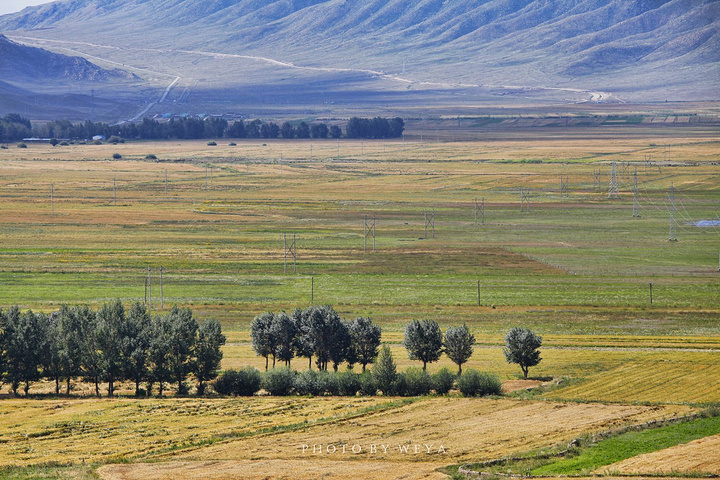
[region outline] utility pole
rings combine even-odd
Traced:
[[[637,174],[637,165],[634,170],[633,183],[633,192],[634,196],[633,207],[633,212],[632,216],[635,218],[640,218],[640,210],[638,197]]]
[[[314,303],[314,277],[311,277],[311,305],[315,304]]]
[[[117,206],[116,197],[116,179],[114,176],[113,181],[113,205],[116,206]]]
[[[161,310],[164,310],[164,302],[163,283],[163,272],[164,270],[162,266],[160,266],[160,285],[161,305]]]
[[[477,284],[477,290],[478,302],[478,306],[481,306],[480,288],[480,282],[478,279]]]
[[[649,284],[650,301],[650,305],[652,308],[653,304],[653,284],[651,281]]]
[[[54,184],[51,184],[51,212],[53,216],[54,214]]]
[[[148,309],[151,310],[152,308],[152,297],[151,276],[151,267],[148,266],[147,271],[148,269]]]
[[[674,190],[674,183],[671,183],[670,202],[670,214],[669,237],[669,241],[673,242],[677,242],[676,229],[675,215]]]
[[[169,195],[168,194],[168,174],[166,169],[165,171],[165,196]]]
[[[599,191],[602,189],[601,182],[601,171],[600,169],[596,170],[593,169],[593,190],[595,191]]]

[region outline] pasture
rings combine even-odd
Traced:
[[[188,305],[199,318],[219,318],[227,337],[222,368],[265,364],[250,348],[249,323],[257,313],[329,303],[344,317],[369,316],[381,326],[401,370],[413,364],[400,345],[405,324],[411,319],[432,318],[445,328],[466,322],[478,341],[468,367],[497,373],[505,380],[518,378],[519,367],[505,363],[501,349],[505,332],[514,325],[529,327],[544,337],[543,361],[529,372],[532,377],[555,380],[544,389],[495,400],[352,398],[93,400],[0,400],[0,465],[22,468],[0,472],[0,477],[30,472],[33,465],[57,464],[61,476],[85,478],[80,459],[94,465],[123,461],[174,461],[150,465],[109,465],[100,470],[104,478],[176,477],[213,460],[219,478],[230,477],[253,462],[261,476],[291,477],[293,464],[310,479],[321,465],[338,472],[346,463],[368,478],[382,478],[384,464],[419,478],[443,478],[435,469],[444,465],[486,460],[566,442],[580,436],[648,420],[691,413],[698,405],[720,401],[720,272],[720,225],[696,223],[720,219],[720,139],[710,127],[646,126],[529,130],[521,134],[491,129],[480,140],[439,143],[426,134],[423,141],[319,141],[247,140],[210,146],[203,142],[167,142],[56,146],[38,144],[0,149],[0,304],[50,312],[65,303],[99,305],[110,300],[145,301],[149,266],[153,313],[161,312],[160,266],[163,308]],[[297,453],[297,445],[331,441],[405,442],[445,439],[454,447],[444,456],[308,459]],[[471,410],[467,436],[446,431],[442,414],[459,421]],[[521,422],[511,428],[504,419],[531,415],[550,420],[537,428]],[[618,198],[608,198],[613,161],[617,172]],[[452,364],[444,357],[430,371]],[[648,473],[623,464],[622,471]],[[502,439],[492,436],[500,422]]]

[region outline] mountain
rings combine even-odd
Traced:
[[[720,0],[468,0],[461,2],[446,0],[65,0],[0,17],[0,30],[14,38],[52,48],[72,46],[74,50],[147,71],[143,77],[154,77],[158,89],[162,75],[179,77],[172,98],[190,110],[221,104],[227,108],[288,103],[283,91],[294,90],[311,94],[320,86],[328,93],[313,100],[348,105],[392,105],[424,97],[445,104],[451,101],[470,103],[528,97],[541,102],[617,101],[714,100],[720,96]],[[264,99],[247,92],[264,88]],[[238,101],[217,100],[224,97],[238,97]]]

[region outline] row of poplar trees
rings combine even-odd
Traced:
[[[187,394],[188,388],[185,382],[190,374],[197,379],[197,393],[203,395],[207,382],[217,376],[222,358],[221,346],[226,342],[218,320],[209,320],[199,323],[189,309],[174,308],[165,314],[152,317],[144,303],[134,303],[127,311],[120,300],[105,304],[97,312],[86,306],[65,306],[49,315],[28,311],[22,312],[17,306],[0,312],[0,385],[6,381],[15,395],[22,384],[27,397],[31,382],[46,378],[54,381],[56,395],[60,394],[60,385],[64,381],[66,394],[70,395],[72,379],[80,378],[94,384],[96,396],[100,397],[100,382],[106,382],[108,396],[114,396],[116,382],[134,381],[136,395],[142,395],[141,382],[147,382],[147,393],[151,394],[155,383],[159,388],[159,396],[163,395],[164,383],[177,383],[178,394]]]
[[[266,361],[265,367],[267,371],[269,358],[272,357],[273,369],[277,359],[289,367],[292,359],[296,357],[308,358],[308,368],[312,368],[313,356],[319,370],[327,370],[330,362],[336,372],[340,363],[347,362],[350,367],[359,362],[364,372],[368,363],[373,363],[378,354],[381,338],[381,328],[368,318],[358,317],[353,321],[342,319],[331,305],[313,306],[304,309],[297,309],[291,314],[283,312],[278,314],[270,312],[258,315],[251,324],[251,332],[252,346],[257,355],[264,357]]]

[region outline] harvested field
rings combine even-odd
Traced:
[[[179,478],[191,478],[201,480],[254,479],[288,479],[297,480],[336,479],[357,479],[376,480],[413,479],[446,480],[447,476],[436,471],[439,465],[430,463],[356,462],[310,460],[246,460],[236,461],[177,462],[123,465],[107,465],[100,468],[98,472],[103,480],[175,480]]]
[[[630,475],[666,475],[676,473],[688,474],[701,473],[720,475],[720,435],[714,435],[684,444],[654,452],[641,455],[610,465],[601,469],[599,473],[604,474],[608,473]]]
[[[233,439],[203,448],[157,455],[154,458],[180,458],[184,460],[296,459],[339,460],[384,460],[394,462],[415,461],[428,461],[448,464],[469,461],[479,461],[497,458],[513,453],[569,441],[583,434],[605,431],[653,419],[666,418],[690,412],[692,408],[684,406],[638,406],[541,402],[525,402],[501,399],[431,398],[421,400],[395,409],[325,425],[312,426],[302,430],[267,436]],[[353,453],[349,449],[356,444],[361,451]],[[313,446],[321,446],[322,453],[312,451]],[[342,445],[348,445],[344,454]]]

